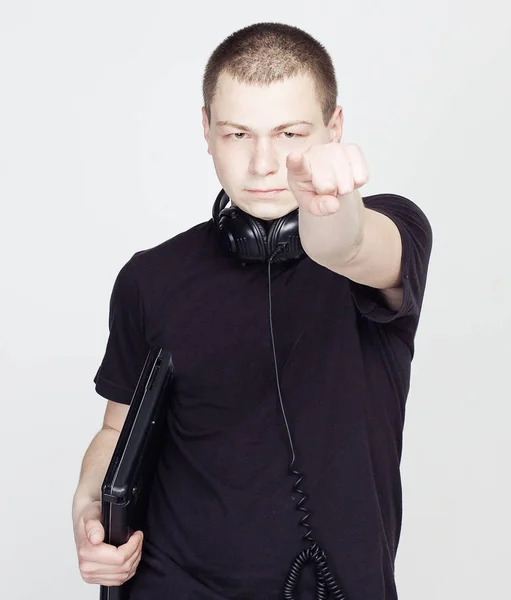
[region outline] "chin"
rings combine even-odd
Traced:
[[[278,219],[284,216],[294,210],[295,206],[285,206],[281,205],[275,206],[259,206],[249,205],[245,207],[239,207],[246,212],[257,218],[264,220],[273,220]]]
[[[251,201],[245,202],[241,200],[234,202],[240,209],[257,218],[264,220],[274,220],[282,217],[288,214],[297,208],[298,204],[294,200],[290,202],[280,201],[273,203],[267,201],[257,202]]]

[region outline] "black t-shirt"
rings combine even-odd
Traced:
[[[280,598],[288,570],[297,553],[308,546],[296,503],[302,496],[292,490],[297,478],[289,473],[291,453],[277,390],[269,323],[268,265],[243,266],[225,253],[218,240],[212,219],[147,250],[136,252],[118,273],[111,296],[108,340],[104,357],[94,380],[98,394],[114,402],[129,403],[149,348],[162,346],[172,351],[176,372],[175,389],[168,413],[165,442],[150,501],[142,559],[135,576],[130,600],[267,600]],[[403,247],[402,270],[404,300],[398,313],[386,308],[379,291],[353,282],[315,263],[309,257],[271,266],[273,321],[282,397],[296,453],[295,468],[305,474],[300,487],[310,496],[306,503],[313,535],[328,557],[329,565],[349,600],[394,600],[397,596],[394,578],[394,562],[400,534],[402,505],[399,465],[411,363],[432,242],[431,226],[422,211],[411,201],[398,195],[382,194],[363,198],[367,207],[388,215],[399,228]],[[306,568],[297,598],[311,600],[316,596],[313,570]]]

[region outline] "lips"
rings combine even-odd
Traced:
[[[258,198],[265,199],[274,198],[278,196],[282,191],[286,191],[283,189],[267,189],[263,190],[246,190],[254,196]]]

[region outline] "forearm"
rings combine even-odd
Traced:
[[[104,427],[95,436],[91,442],[83,458],[78,485],[73,498],[73,515],[81,509],[84,505],[96,500],[100,500],[100,490],[114,450],[120,434],[117,430]]]
[[[362,244],[367,210],[357,189],[352,193],[342,197],[340,209],[336,213],[325,216],[317,216],[305,210],[299,210],[299,224],[300,240],[305,251],[312,259],[321,264],[335,262],[339,264],[348,262],[358,251]]]
[[[300,210],[300,237],[305,251],[315,262],[356,282],[379,289],[399,288],[401,284],[401,274],[400,270],[402,249],[400,235],[396,225],[390,218],[378,212],[366,208],[361,197],[356,192],[342,197],[340,211],[327,216],[319,217]]]

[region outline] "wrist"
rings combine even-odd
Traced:
[[[355,191],[354,193],[340,198],[341,206],[337,212],[327,216],[318,217],[307,213],[299,213],[299,219],[300,237],[305,251],[312,259],[322,265],[339,264],[348,264],[357,256],[362,245],[366,232],[367,214],[368,210],[365,206],[359,192]]]
[[[73,498],[72,509],[72,517],[74,522],[78,516],[83,510],[87,506],[100,499],[96,498],[87,490],[82,489],[78,487]]]

